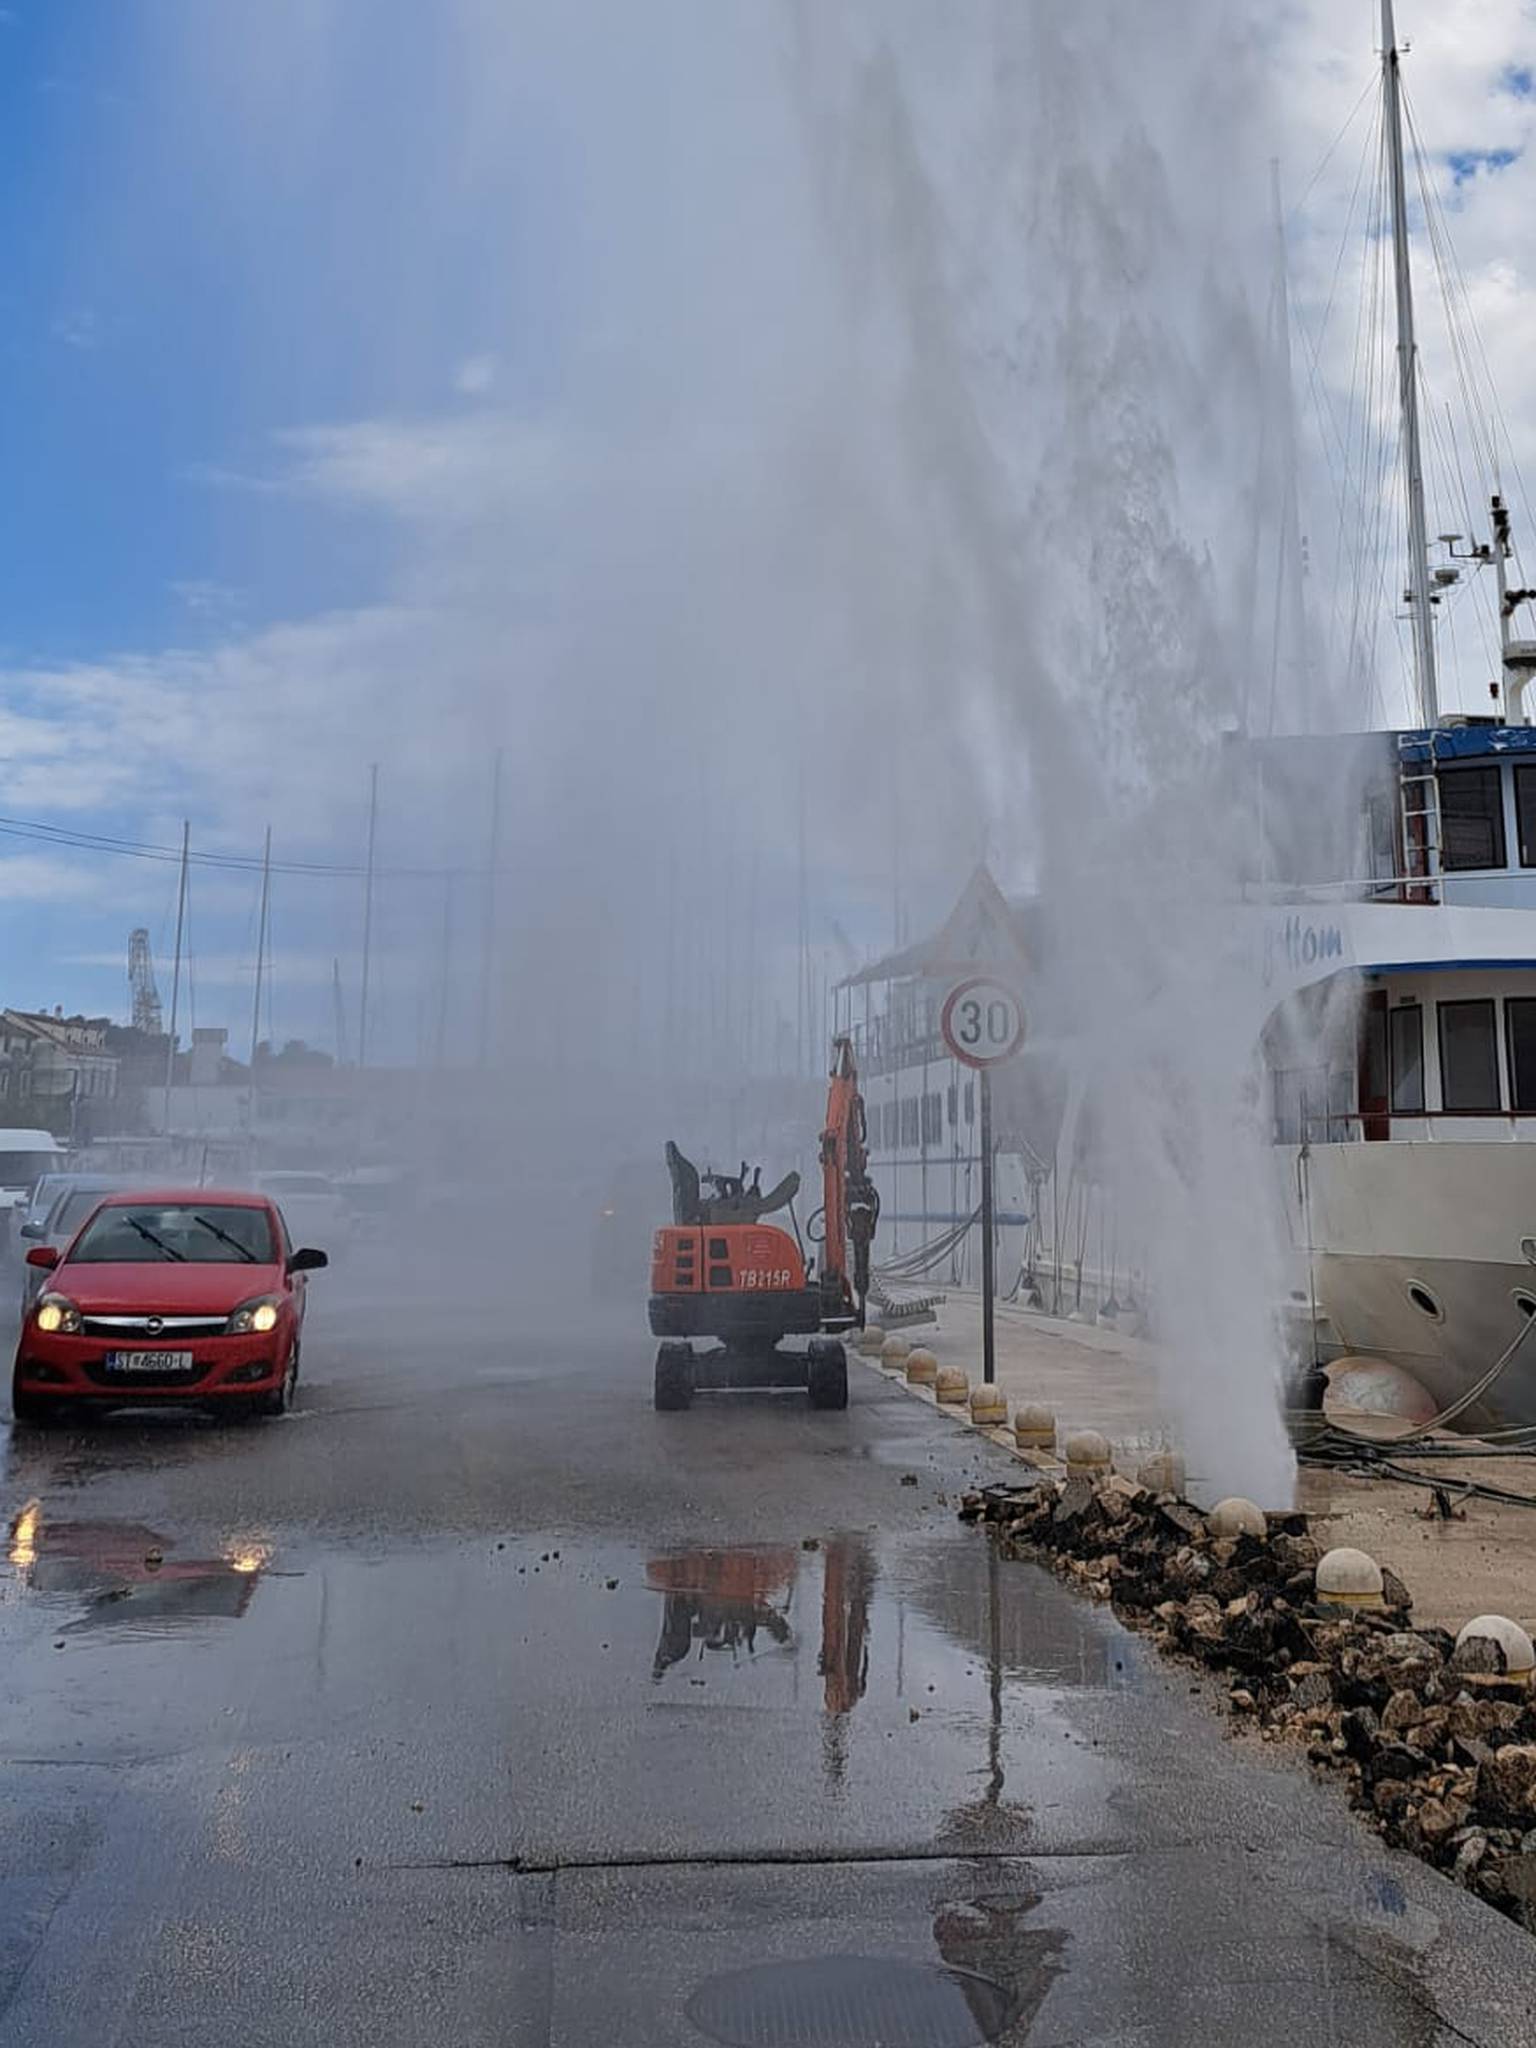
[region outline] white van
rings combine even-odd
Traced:
[[[49,1131],[38,1129],[12,1129],[0,1127],[0,1210],[12,1210],[25,1204],[38,1180],[45,1174],[62,1170],[69,1159],[67,1149]]]

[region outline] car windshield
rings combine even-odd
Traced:
[[[206,1263],[276,1263],[273,1235],[267,1211],[254,1206],[210,1203],[168,1204],[149,1202],[108,1204],[91,1220],[71,1254],[71,1263],[148,1263],[166,1260]]]

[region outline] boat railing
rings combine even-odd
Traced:
[[[1276,882],[1245,882],[1237,893],[1244,904],[1267,907],[1371,903],[1401,905],[1461,904],[1487,907],[1536,908],[1536,865],[1495,869],[1456,869],[1438,873],[1300,883]]]
[[[1320,1113],[1272,1119],[1272,1139],[1277,1145],[1311,1146],[1376,1141],[1401,1142],[1530,1142],[1536,1139],[1536,1112],[1483,1109],[1404,1112],[1356,1112]],[[1474,1125],[1486,1126],[1486,1130],[1470,1131]]]

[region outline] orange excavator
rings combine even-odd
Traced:
[[[793,1204],[801,1179],[793,1172],[765,1194],[759,1168],[748,1183],[745,1162],[739,1175],[700,1174],[672,1141],[665,1147],[673,1194],[674,1223],[655,1232],[648,1317],[652,1334],[662,1339],[655,1364],[655,1407],[664,1410],[685,1409],[698,1388],[804,1386],[813,1407],[839,1410],[847,1406],[847,1360],[841,1334],[863,1325],[879,1199],[868,1173],[865,1116],[851,1040],[836,1039],[820,1156],[824,1200],[808,1231],[821,1221],[820,1266],[809,1270],[797,1225],[791,1232],[761,1219]],[[803,1348],[783,1348],[794,1336],[810,1339]],[[714,1340],[711,1349],[695,1350],[698,1340]]]

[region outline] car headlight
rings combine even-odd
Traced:
[[[279,1302],[277,1297],[258,1297],[241,1305],[230,1315],[226,1328],[228,1334],[267,1334],[276,1327],[279,1314]]]
[[[82,1326],[80,1310],[72,1301],[60,1294],[46,1293],[39,1300],[35,1313],[35,1326],[44,1333],[78,1334]]]

